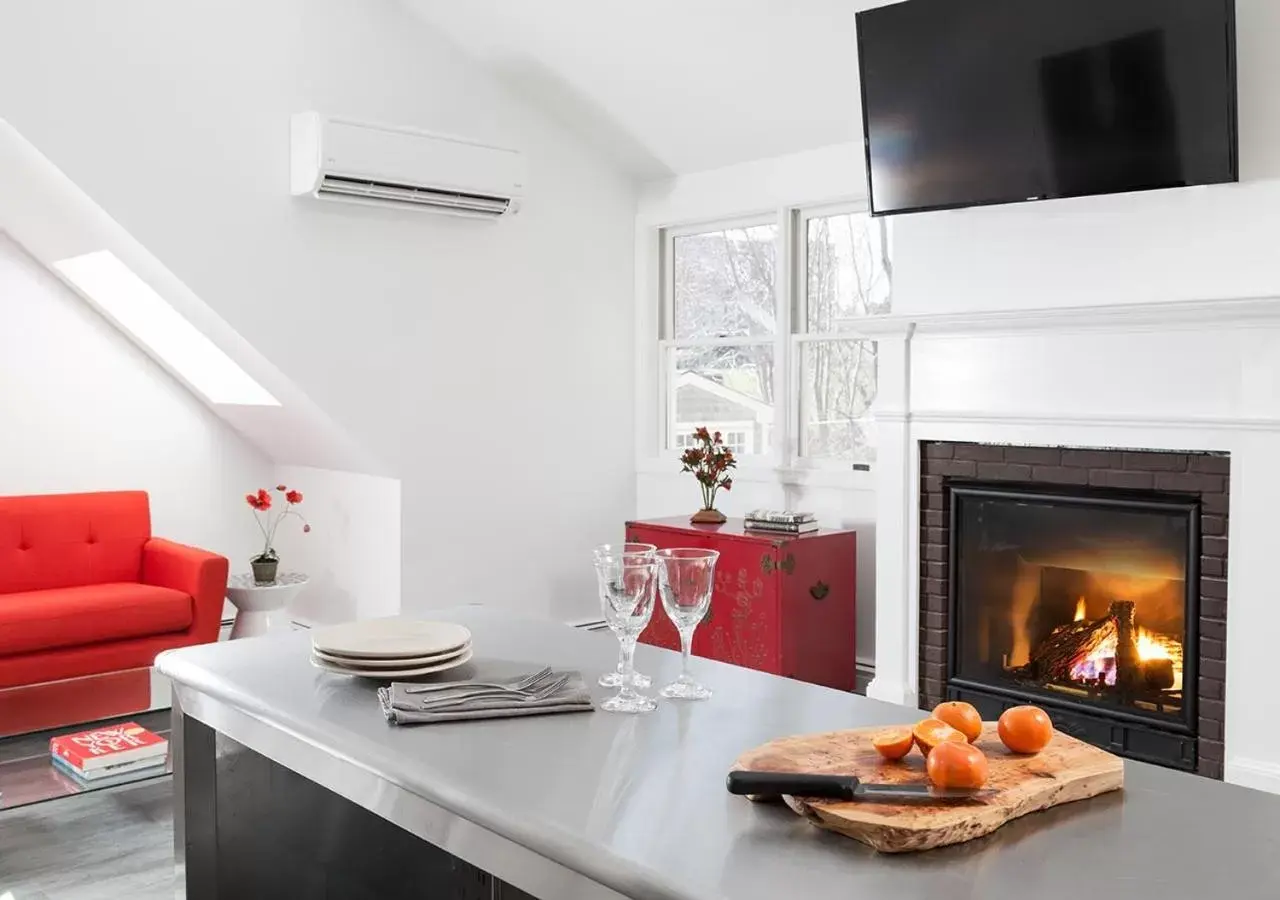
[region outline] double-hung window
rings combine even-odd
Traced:
[[[875,441],[868,411],[876,393],[876,344],[859,336],[858,321],[865,316],[886,313],[890,307],[889,245],[883,220],[871,219],[861,207],[792,208],[758,217],[662,230],[660,359],[662,446],[673,451],[689,446],[692,431],[700,425],[717,432],[744,461],[789,466],[841,466],[873,460]]]

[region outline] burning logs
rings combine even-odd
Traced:
[[[1014,675],[1046,684],[1076,684],[1098,689],[1114,688],[1123,698],[1181,689],[1182,645],[1172,638],[1145,630],[1137,625],[1133,601],[1116,600],[1110,604],[1107,615],[1092,621],[1079,620],[1058,626],[1032,650],[1028,664],[1012,670]]]
[[[1147,682],[1147,670],[1139,654],[1134,601],[1116,600],[1111,603],[1107,615],[1092,621],[1078,621],[1055,628],[1032,652],[1030,661],[1021,673],[1044,682],[1096,681],[1113,685],[1124,693],[1133,693],[1149,683],[1172,682],[1172,666],[1167,677],[1161,665],[1150,670],[1151,682]]]
[[[1081,660],[1087,657],[1110,640],[1114,640],[1116,632],[1116,621],[1109,615],[1093,621],[1079,621],[1058,627],[1032,652],[1030,661],[1024,669],[1025,673],[1038,680],[1047,681],[1072,681],[1072,668]]]
[[[1136,640],[1135,605],[1133,601],[1116,600],[1111,603],[1108,615],[1115,620],[1117,629],[1116,664],[1116,685],[1123,693],[1131,693],[1142,684],[1143,674]]]

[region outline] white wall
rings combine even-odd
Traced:
[[[305,572],[310,579],[289,610],[291,619],[311,624],[330,623],[362,618],[396,615],[401,609],[401,485],[396,479],[300,466],[281,466],[277,471],[278,482],[303,493],[303,502],[296,508],[313,529],[304,534],[301,522],[291,517],[277,529],[276,546],[283,568]]]
[[[651,226],[693,222],[705,219],[756,213],[784,206],[816,204],[849,199],[866,199],[865,165],[861,144],[846,143],[679,176],[643,185],[639,203],[638,221]]]
[[[0,115],[6,118],[348,431],[385,460],[403,487],[403,590],[407,610],[479,600],[564,616],[583,615],[596,605],[584,548],[611,537],[634,507],[634,475],[626,454],[573,452],[573,447],[631,444],[633,185],[563,130],[502,91],[486,73],[391,0],[199,0],[195,2],[54,0],[50,3],[7,5],[0,15]],[[488,223],[295,200],[288,195],[288,115],[307,108],[487,139],[519,147],[529,155],[530,183],[524,212],[510,222]],[[495,558],[514,579],[495,580]]]
[[[271,479],[271,464],[194,396],[5,235],[0,233],[0,376],[0,495],[106,490],[143,489],[150,493],[153,534],[223,554],[243,568],[256,548],[254,528],[242,496],[248,490]]]

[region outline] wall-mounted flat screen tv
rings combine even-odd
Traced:
[[[1238,181],[1234,0],[908,0],[858,13],[857,27],[865,144],[873,214],[888,214]]]

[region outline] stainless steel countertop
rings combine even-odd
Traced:
[[[374,683],[325,674],[309,665],[305,632],[180,649],[163,654],[158,668],[174,679],[184,711],[455,853],[549,899],[628,896],[641,900],[746,900],[825,896],[1005,900],[1070,900],[1118,893],[1172,900],[1200,900],[1229,892],[1233,900],[1280,899],[1280,797],[1127,761],[1125,791],[1023,817],[984,839],[920,854],[880,855],[859,843],[815,829],[783,807],[758,805],[725,793],[724,776],[739,752],[781,735],[918,720],[914,710],[705,660],[695,660],[698,677],[716,692],[708,703],[661,702],[656,712],[640,717],[595,713],[409,727],[390,726],[379,713]],[[614,664],[618,645],[612,637],[468,606],[433,614],[472,628],[477,662],[485,672],[532,670],[544,664],[581,669],[591,681]],[[636,664],[660,686],[678,674],[679,654],[641,646]]]

